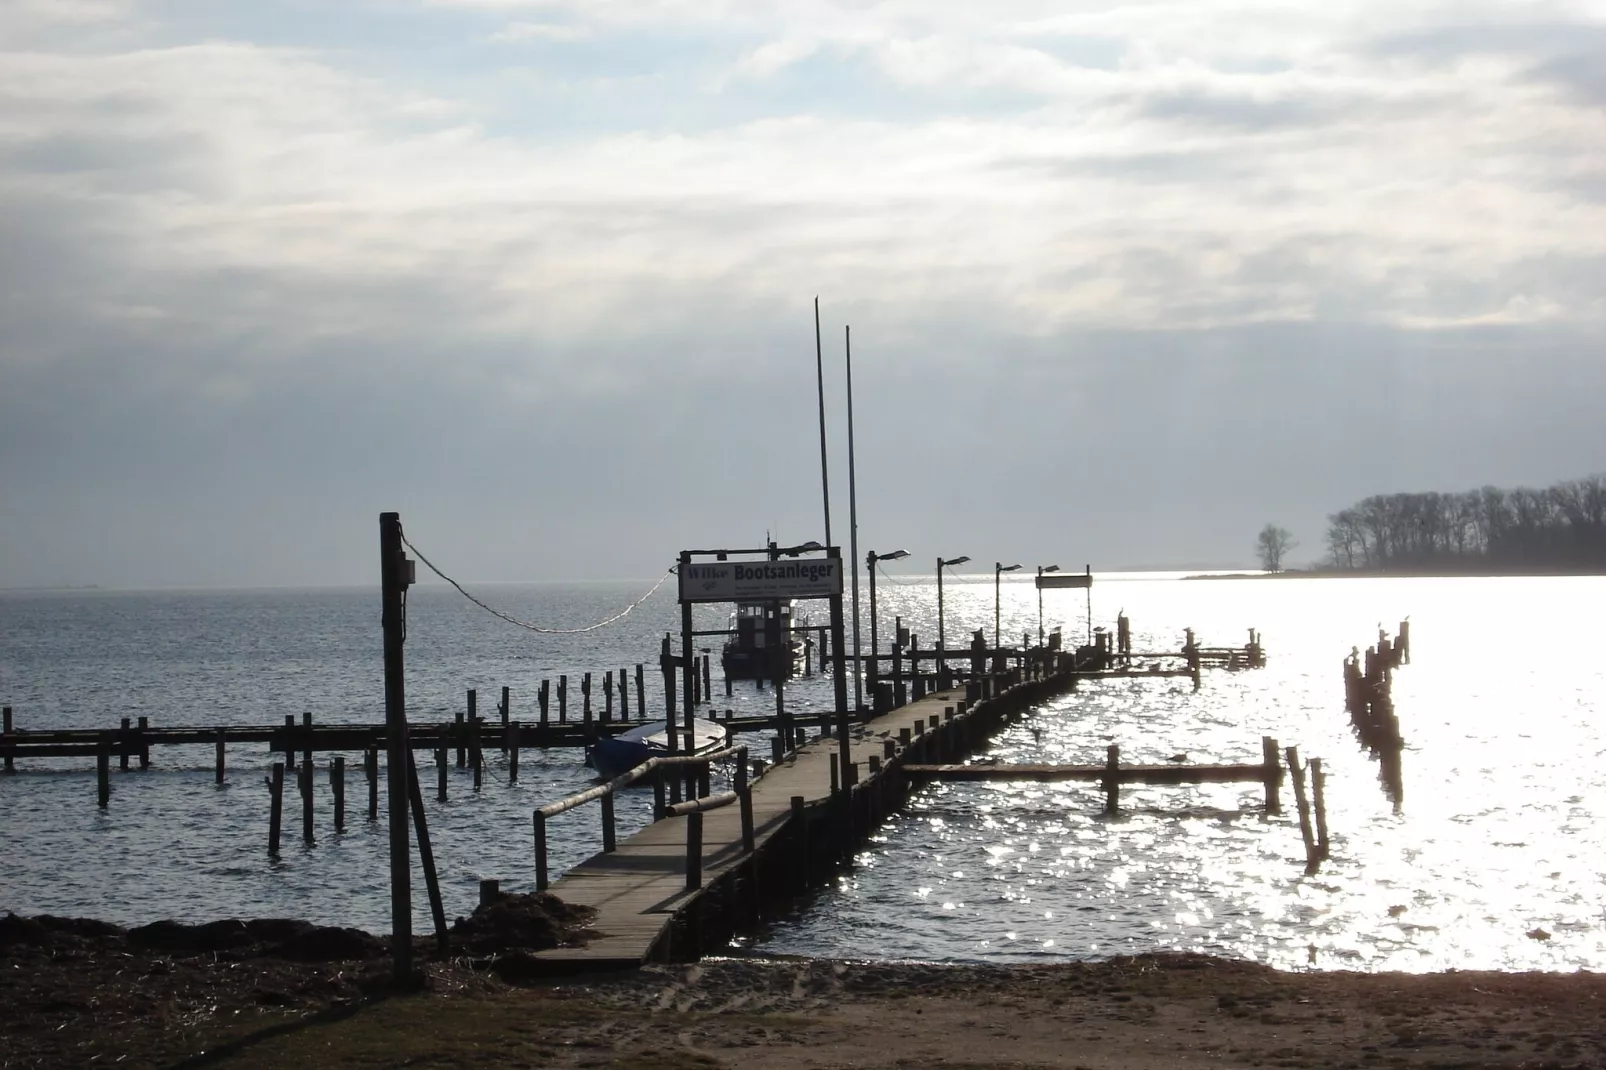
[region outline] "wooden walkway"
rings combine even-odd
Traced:
[[[549,949],[535,955],[555,968],[590,969],[637,967],[647,960],[680,910],[750,856],[743,852],[739,808],[729,806],[703,813],[702,889],[686,889],[686,816],[659,820],[607,853],[601,853],[569,870],[549,890],[568,903],[590,906],[598,912],[592,926],[599,936],[583,947]],[[751,783],[756,854],[784,830],[792,814],[792,797],[801,796],[809,807],[831,798],[831,759],[840,752],[836,737],[809,741]],[[851,761],[863,767],[870,757],[883,758],[886,740],[898,740],[903,729],[913,735],[965,699],[963,687],[934,693],[850,730]]]

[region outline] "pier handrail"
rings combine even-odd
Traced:
[[[706,812],[727,806],[738,801],[739,795],[734,791],[730,791],[689,800],[666,807],[664,813],[665,817],[683,816],[696,812]]]
[[[701,812],[740,801],[744,852],[751,852],[754,848],[751,795],[748,779],[748,745],[742,744],[697,754],[656,756],[607,782],[536,809],[533,813],[533,824],[537,891],[546,891],[549,886],[547,862],[546,820],[593,801],[602,800],[603,851],[608,854],[615,850],[613,798],[617,791],[650,775],[657,776],[660,796],[655,805],[655,820],[688,813],[687,880],[689,888],[699,887],[701,882]],[[735,791],[690,800],[672,807],[662,806],[663,769],[697,764],[704,768],[703,783],[706,792],[706,769],[714,761],[732,757],[736,759]]]
[[[745,744],[693,755],[658,756],[650,759],[609,781],[540,808],[536,812],[545,818],[555,817],[586,803],[612,794],[663,767],[705,763],[738,755],[745,761],[748,747]]]

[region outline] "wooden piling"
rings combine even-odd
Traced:
[[[140,716],[137,720],[137,744],[139,752],[140,770],[147,770],[150,765],[150,744],[146,735],[149,724],[147,716]]]
[[[314,812],[314,786],[313,782],[314,762],[304,758],[300,770],[300,788],[302,800],[303,834],[304,842],[309,845],[315,843]]]
[[[304,764],[310,765],[313,760],[314,751],[313,726],[313,714],[309,711],[305,711],[302,716],[303,738],[304,745],[302,755],[302,760]]]
[[[279,853],[281,830],[285,773],[286,765],[282,762],[274,762],[272,768],[272,776],[270,782],[270,817],[268,851],[270,857],[277,857]]]
[[[588,671],[583,674],[582,678],[581,689],[583,709],[583,720],[587,727],[591,725],[593,714],[591,706],[592,674]]]
[[[567,723],[567,674],[560,674],[557,687],[559,723]]]
[[[296,765],[296,750],[295,746],[297,733],[295,716],[287,713],[284,717],[285,736],[286,768],[288,772],[294,772]]]
[[[704,697],[704,701],[711,701],[712,692],[711,687],[711,666],[710,655],[705,653],[702,658],[702,693]]]
[[[637,708],[638,719],[645,721],[648,717],[646,707],[646,691],[644,681],[644,663],[637,663],[635,667],[635,677]]]
[[[1280,787],[1282,776],[1277,739],[1263,735],[1264,805],[1265,812],[1269,814],[1280,814]]]
[[[1330,857],[1327,822],[1325,808],[1325,775],[1320,757],[1309,760],[1311,779],[1312,801],[1314,813],[1317,853],[1318,859],[1324,861]]]
[[[603,690],[605,702],[601,719],[604,724],[610,723],[613,718],[614,690],[613,676],[611,672],[604,672],[602,678]]]
[[[448,798],[448,748],[443,740],[436,750],[437,780],[437,802],[444,803]]]
[[[1319,867],[1320,859],[1312,824],[1310,807],[1306,792],[1303,767],[1300,765],[1297,747],[1291,746],[1285,749],[1286,762],[1290,774],[1298,812],[1300,829],[1306,852],[1306,874],[1314,874]]]
[[[510,721],[510,686],[503,686],[501,690],[501,699],[499,710],[503,732],[501,746],[502,752],[507,753],[508,729]]]
[[[132,719],[128,717],[122,717],[118,739],[119,771],[128,771],[130,767],[130,750],[132,743],[132,734],[131,729]]]
[[[14,732],[12,706],[4,706],[0,713],[3,713],[3,726],[0,726],[0,731],[3,731],[3,735],[8,737]],[[4,771],[8,773],[15,773],[13,756],[8,752],[4,759]]]
[[[378,815],[378,747],[369,747],[365,754],[365,770],[368,786],[368,821],[377,821]]]
[[[1109,816],[1115,816],[1119,809],[1119,746],[1112,744],[1107,747],[1106,768],[1104,787],[1106,797],[1105,814]]]
[[[469,732],[470,764],[473,774],[473,787],[476,792],[481,791],[482,785],[484,762],[484,754],[481,736],[481,721],[475,716],[469,722],[468,728]]]
[[[549,717],[550,681],[543,678],[538,694],[539,716],[539,724],[544,728],[549,724]]]
[[[467,753],[464,710],[455,711],[452,736],[455,748],[455,764],[458,769],[463,769],[467,767]],[[474,693],[472,689],[467,693],[472,697]]]
[[[509,784],[517,783],[519,770],[519,752],[520,748],[519,739],[520,723],[515,721],[510,723],[505,745],[508,756]]]
[[[335,831],[342,834],[345,829],[345,756],[335,755],[330,766],[330,783],[333,796]]]
[[[702,877],[703,812],[694,811],[687,815],[686,882],[686,890],[696,890],[702,886]]]
[[[110,785],[110,754],[112,747],[111,733],[102,732],[98,738],[97,759],[97,796],[99,808],[104,810],[109,807]]]
[[[747,761],[743,758],[736,763],[733,788],[738,797],[738,801],[744,853],[750,855],[755,851],[755,833],[750,784],[749,785]]]
[[[219,729],[216,734],[215,747],[215,784],[220,785],[224,784],[226,772],[226,734],[223,729]]]
[[[536,891],[545,892],[549,887],[547,864],[546,829],[546,818],[538,807],[533,813],[534,850],[536,865]]]
[[[797,840],[796,854],[798,869],[798,880],[799,886],[806,889],[811,885],[811,869],[809,852],[808,831],[805,809],[805,797],[801,795],[790,796],[791,823],[796,832]]]

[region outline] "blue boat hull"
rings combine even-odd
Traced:
[[[653,757],[667,754],[667,747],[654,746],[641,739],[625,739],[618,737],[603,737],[592,745],[588,752],[591,763],[600,777],[604,779],[612,779],[625,773]]]
[[[668,755],[667,726],[662,722],[638,727],[617,736],[601,737],[588,748],[587,758],[601,779],[612,779],[625,773],[651,758]],[[722,725],[703,719],[696,719],[693,730],[693,754],[715,749],[725,744],[726,732]]]

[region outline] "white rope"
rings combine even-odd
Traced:
[[[433,572],[478,607],[501,620],[532,632],[547,634],[579,634],[597,630],[619,621],[654,595],[657,591],[677,570],[677,566],[672,566],[646,593],[619,612],[597,623],[578,628],[548,628],[520,620],[487,604],[466,590],[456,581],[444,573],[410,542],[403,533],[402,542],[411,551]]]

